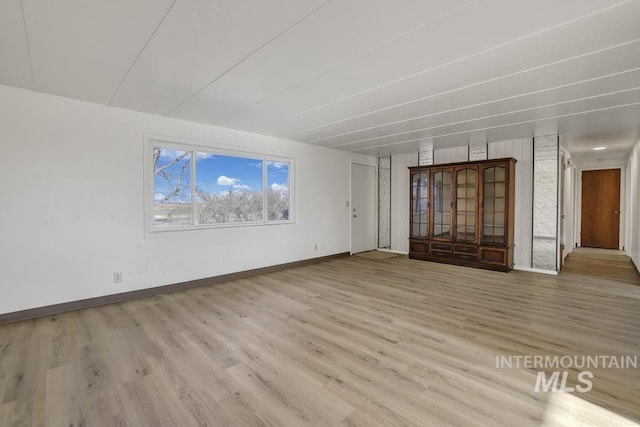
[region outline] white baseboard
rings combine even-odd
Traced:
[[[558,275],[558,271],[553,271],[535,268],[519,266],[518,265],[514,265],[513,269],[515,270],[531,272],[544,274],[551,275]]]
[[[565,261],[568,255],[572,253],[573,253],[573,248],[566,248],[565,246],[565,252],[564,250],[563,257],[564,257],[563,261]]]
[[[394,254],[408,255],[408,252],[402,251],[387,249],[380,248],[376,250],[382,252],[396,253]]]

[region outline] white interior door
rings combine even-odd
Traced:
[[[362,165],[353,163],[351,170],[351,253],[357,253],[376,249],[377,232],[376,213],[376,168],[373,166]]]

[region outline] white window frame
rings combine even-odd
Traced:
[[[222,228],[275,226],[295,223],[295,157],[276,152],[240,150],[234,147],[188,140],[180,138],[172,138],[153,135],[144,135],[144,142],[143,171],[144,175],[143,184],[145,236],[164,235],[177,232],[218,229]],[[254,159],[263,162],[262,175],[263,189],[263,217],[262,221],[214,224],[197,224],[197,216],[196,201],[193,193],[196,183],[195,160],[193,154],[191,159],[192,165],[190,173],[192,224],[184,226],[162,227],[154,227],[154,207],[153,198],[154,190],[153,163],[153,153],[154,147],[159,147],[184,151],[198,152]],[[267,162],[284,162],[289,164],[289,220],[268,220],[267,204],[268,178]]]

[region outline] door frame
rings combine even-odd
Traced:
[[[564,159],[564,165],[560,163],[559,168],[559,176],[558,226],[558,266],[561,270],[568,256],[576,246],[578,233],[576,235],[576,201],[582,197],[577,195],[578,188],[577,183],[578,169],[572,158],[570,153],[564,148],[560,146],[560,160]],[[561,244],[564,244],[564,251],[560,250]],[[561,218],[564,213],[565,219]]]
[[[379,203],[378,196],[378,165],[364,162],[351,160],[349,167],[349,198],[347,210],[349,229],[349,251],[350,255],[353,255],[352,229],[352,224],[353,184],[352,180],[353,174],[353,169],[354,165],[370,167],[374,168],[375,172],[374,188],[375,196],[374,194],[375,206],[374,212],[375,224],[376,224],[374,236],[375,240],[375,249],[378,249],[378,231],[379,224],[378,211],[377,207]]]
[[[574,221],[575,226],[574,231],[575,239],[578,247],[582,246],[581,238],[582,200],[582,171],[620,169],[620,209],[619,232],[619,245],[618,250],[626,250],[625,234],[626,212],[626,184],[625,180],[626,176],[626,166],[606,166],[600,167],[594,166],[592,167],[578,169],[578,176],[576,182],[576,189],[574,209],[575,212]]]
[[[567,220],[566,222],[567,214],[565,211],[565,202],[570,195],[565,192],[567,179],[566,172],[570,167],[568,163],[569,157],[567,152],[561,147],[559,148],[558,167],[559,171],[558,176],[558,201],[557,205],[558,209],[557,216],[557,243],[556,253],[557,257],[556,264],[558,271],[562,270],[568,249],[565,240]]]
[[[559,203],[558,218],[558,228],[560,231],[561,214],[565,214],[564,224],[562,224],[563,234],[559,233],[558,245],[564,243],[564,251],[562,254],[563,259],[558,259],[558,265],[561,266],[565,263],[566,258],[573,250],[577,241],[576,236],[575,217],[576,219],[576,200],[580,200],[577,194],[577,182],[578,170],[569,152],[562,148],[560,152],[563,152],[565,157],[565,166],[560,168],[560,175],[563,177],[558,181],[562,183],[559,187],[560,194],[565,204]],[[560,257],[560,251],[558,248],[558,256]]]

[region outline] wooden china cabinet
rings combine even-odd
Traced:
[[[515,158],[426,166],[410,167],[410,258],[455,264],[509,272],[513,266],[514,235]]]

